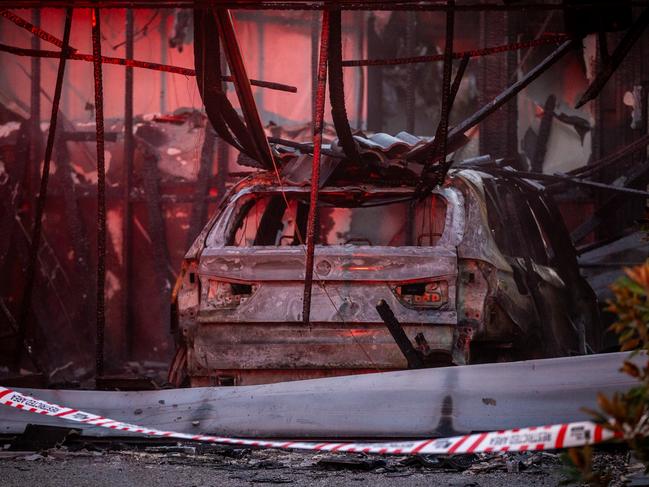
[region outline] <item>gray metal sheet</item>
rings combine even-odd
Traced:
[[[19,389],[24,393],[58,404],[84,410],[114,419],[155,428],[185,432],[247,437],[370,437],[374,438],[444,436],[458,432],[482,431],[541,425],[589,419],[581,407],[596,407],[596,394],[627,390],[636,383],[618,370],[626,354],[618,353],[520,362],[392,372],[241,387],[201,388],[135,392],[108,392]],[[27,413],[7,407],[0,407],[0,433],[21,433],[27,423],[62,425],[64,421]],[[85,434],[101,436],[117,434],[111,430],[87,426]]]

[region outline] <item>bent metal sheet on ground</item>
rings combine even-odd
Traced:
[[[185,388],[144,391],[108,391],[16,388],[17,392],[55,404],[62,404],[127,423],[143,424],[152,429],[229,437],[279,439],[283,438],[387,441],[395,439],[417,439],[451,437],[476,432],[506,430],[536,425],[572,423],[591,420],[582,408],[597,409],[597,393],[625,392],[638,381],[618,370],[629,354],[615,353],[506,363],[410,370],[246,386]],[[58,417],[26,415],[16,408],[0,407],[0,434],[21,434],[28,423],[57,426]],[[135,434],[78,422],[83,435],[92,437],[131,436]]]

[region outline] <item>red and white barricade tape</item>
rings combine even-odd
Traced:
[[[615,438],[614,433],[593,422],[580,422],[489,432],[445,438],[435,438],[413,441],[373,443],[315,442],[286,442],[199,435],[153,429],[114,420],[86,412],[49,403],[0,386],[0,403],[28,412],[61,418],[67,420],[110,429],[157,437],[175,438],[185,440],[256,447],[336,452],[357,452],[383,454],[455,454],[539,450],[550,450],[580,446],[602,442]]]

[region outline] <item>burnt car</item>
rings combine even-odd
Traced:
[[[279,185],[270,173],[247,178],[235,186],[189,250],[173,294],[172,313],[177,352],[170,371],[170,380],[177,385],[244,385],[401,369],[409,364],[377,310],[377,302],[388,304],[403,331],[421,356],[435,357],[431,365],[456,365],[583,354],[600,349],[600,335],[596,297],[579,272],[574,248],[554,202],[538,187],[520,178],[489,175],[488,170],[456,169],[449,172],[443,185],[423,195],[413,186],[352,184],[321,187],[317,212],[316,243],[310,325],[303,324],[302,310],[306,252],[304,243],[309,207],[308,185]]]

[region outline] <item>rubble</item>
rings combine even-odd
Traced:
[[[239,485],[243,482],[255,484],[330,485],[364,485],[379,486],[398,485],[507,486],[556,486],[566,477],[564,465],[558,454],[541,452],[488,455],[472,455],[457,457],[379,457],[362,454],[306,453],[251,449],[204,449],[199,445],[180,444],[175,446],[139,446],[117,451],[103,447],[99,452],[87,449],[75,450],[65,447],[34,452],[0,452],[0,471],[6,486],[18,485],[28,479],[33,482],[41,481],[53,486],[63,486],[66,478],[81,482],[93,475],[95,484],[112,486],[127,479],[132,484],[151,486],[162,477],[169,485]],[[620,480],[613,481],[611,487],[621,486],[624,479],[637,474],[638,467],[625,451],[597,451],[594,458],[597,466],[610,469]],[[23,468],[24,462],[30,462],[30,469]],[[518,470],[507,466],[517,464]]]

